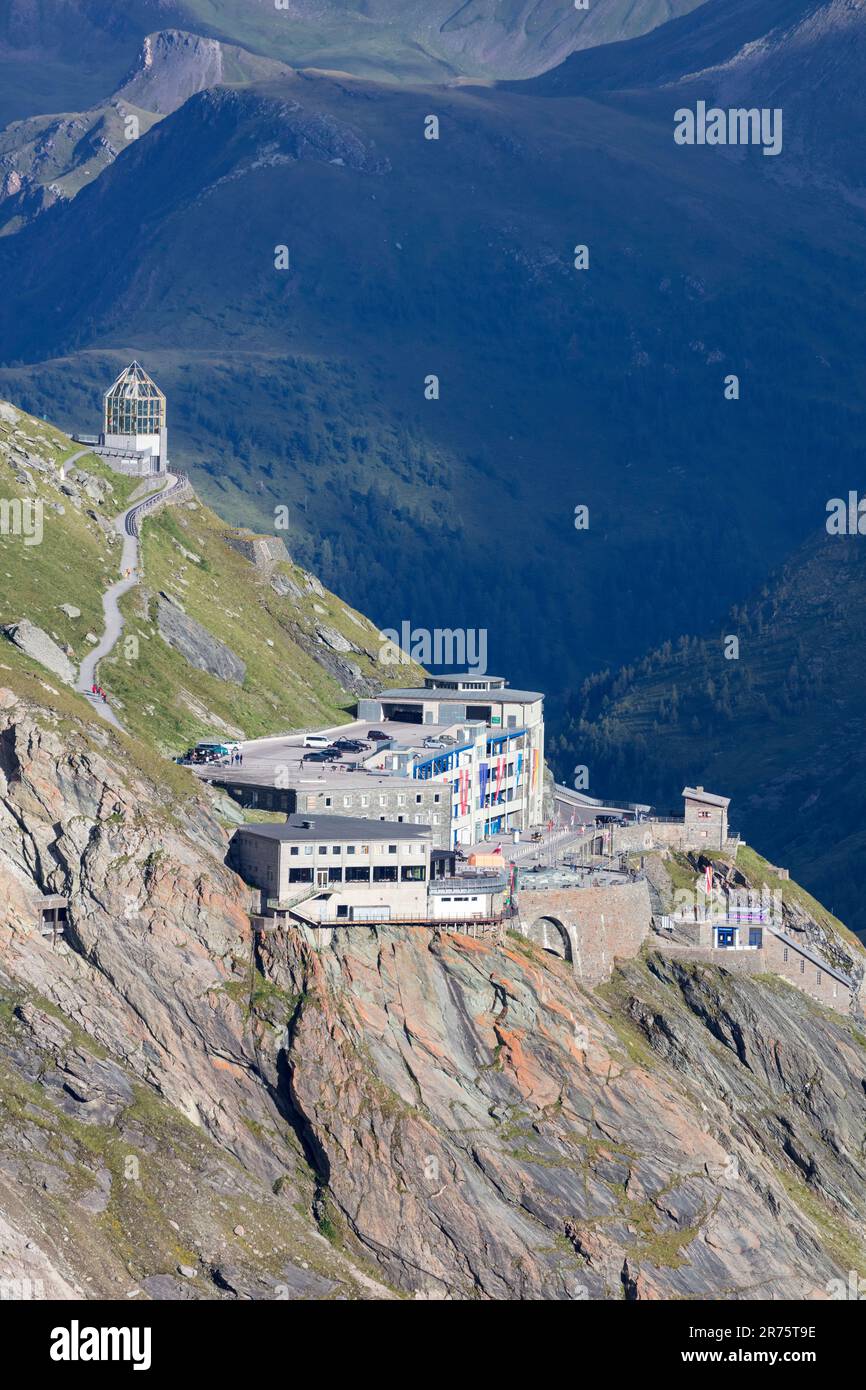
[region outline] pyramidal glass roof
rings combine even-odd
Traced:
[[[137,361],[133,361],[118,377],[106,393],[106,399],[144,400],[155,400],[164,401],[164,395]]]

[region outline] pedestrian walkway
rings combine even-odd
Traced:
[[[105,620],[105,630],[99,643],[82,661],[75,689],[89,700],[100,715],[120,730],[123,726],[111,706],[93,692],[98,664],[113,649],[123,630],[124,620],[119,607],[119,600],[139,582],[139,529],[142,515],[152,507],[157,498],[166,501],[171,493],[186,487],[186,479],[181,480],[175,475],[168,472],[164,488],[134,503],[115,519],[115,529],[122,538],[122,548],[120,564],[121,577],[104,592],[102,601]]]

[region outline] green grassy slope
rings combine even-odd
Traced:
[[[357,648],[345,657],[379,684],[393,682],[393,669],[377,665],[380,640],[374,626],[331,594],[308,589],[305,572],[292,564],[280,564],[275,571],[301,590],[301,597],[278,595],[271,586],[272,575],[260,576],[251,564],[225,542],[229,528],[209,509],[198,504],[163,509],[144,526],[143,555],[146,591],[151,596],[160,590],[180,600],[186,613],[202,624],[246,663],[247,675],[241,688],[194,668],[159,636],[155,623],[155,603],[136,589],[121,604],[128,624],[125,634],[139,637],[138,655],[128,660],[121,643],[102,667],[102,679],[120,704],[125,723],[145,736],[156,732],[161,746],[181,751],[204,730],[214,726],[200,714],[204,708],[223,723],[252,737],[286,728],[336,723],[348,718],[352,698],[307,650],[316,646],[316,628],[335,629]],[[184,558],[183,550],[198,557],[198,561]]]
[[[176,753],[221,723],[249,736],[345,719],[353,697],[312,654],[329,652],[317,637],[317,628],[336,630],[354,645],[344,656],[375,684],[390,683],[394,669],[377,665],[380,643],[376,629],[291,562],[264,576],[226,542],[229,528],[197,500],[146,519],[143,526],[143,582],[123,600],[128,635],[139,639],[136,653],[122,641],[100,667],[99,676],[128,731],[160,753]],[[123,510],[138,482],[114,475],[92,454],[73,465],[106,485],[102,500],[64,495],[59,466],[79,449],[61,432],[6,405],[0,414],[0,500],[39,498],[43,504],[43,538],[40,544],[25,545],[23,535],[0,534],[0,626],[25,617],[50,634],[77,665],[89,648],[87,634],[102,635],[102,591],[119,577],[120,545],[110,539],[112,518]],[[187,613],[232,648],[248,667],[242,688],[194,668],[159,635],[155,623],[155,596],[161,590],[179,599]],[[90,718],[88,705],[5,639],[0,642],[0,684],[41,683],[64,712]],[[280,596],[270,584],[277,571],[300,592]],[[70,618],[59,610],[63,603],[80,609],[80,617]]]

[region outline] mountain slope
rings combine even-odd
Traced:
[[[122,639],[99,667],[99,677],[125,727],[164,753],[178,754],[197,739],[220,729],[251,737],[288,728],[339,722],[355,696],[391,682],[392,668],[379,665],[381,641],[377,630],[287,557],[259,569],[232,545],[233,531],[196,499],[145,520],[142,541],[143,581],[121,601],[127,625]],[[4,499],[38,501],[42,507],[42,535],[35,544],[5,528],[0,537],[0,563],[4,577],[0,601],[0,627],[26,619],[48,634],[76,667],[103,626],[101,594],[117,577],[121,551],[111,523],[127,504],[136,482],[113,474],[93,455],[80,458],[67,471],[62,462],[83,451],[59,432],[4,403],[0,412],[0,482]],[[0,638],[4,685],[32,674],[50,682],[50,674],[11,643]],[[192,641],[170,646],[167,637],[179,624],[192,629]],[[240,682],[219,678],[227,657],[242,673]],[[53,681],[63,707],[84,704]]]
[[[854,869],[866,847],[866,737],[864,642],[866,638],[866,562],[859,538],[823,534],[799,550],[781,572],[750,601],[737,607],[718,630],[669,642],[626,668],[593,676],[567,701],[561,736],[548,746],[559,775],[570,782],[575,764],[589,766],[591,788],[598,794],[654,801],[663,808],[675,805],[683,782],[708,786],[732,796],[734,826],[792,873],[861,934],[866,930],[862,896]],[[739,659],[724,659],[725,637],[739,637]]]
[[[600,103],[474,91],[409,91],[299,74],[281,83],[201,93],[157,125],[68,207],[55,209],[0,248],[0,271],[12,289],[0,307],[0,385],[33,411],[55,410],[66,427],[88,428],[99,392],[130,356],[144,356],[169,397],[173,453],[225,516],[259,526],[281,503],[292,507],[291,547],[305,563],[383,626],[488,628],[491,668],[551,690],[711,618],[744,593],[810,529],[834,473],[854,469],[862,400],[854,367],[863,352],[863,226],[828,203],[769,188],[760,171],[673,146],[669,128]],[[685,536],[724,514],[727,540],[707,566],[694,566],[687,544],[669,542],[674,518]],[[727,373],[741,375],[741,400],[723,399]],[[440,113],[441,140],[422,138],[429,112]],[[590,246],[590,271],[575,271],[573,247]],[[574,531],[575,505],[590,506],[590,530]],[[425,400],[425,378],[438,375],[440,399]],[[289,248],[289,271],[274,268],[280,245]],[[546,633],[537,650],[526,641],[530,631]]]
[[[127,0],[120,8],[110,0],[10,0],[0,18],[0,122],[58,109],[58,93],[66,110],[84,109],[117,85],[146,33],[168,27],[184,29],[299,66],[324,67],[384,79],[433,80],[460,77],[521,77],[550,67],[575,49],[639,34],[698,5],[702,0],[611,0],[579,11],[571,0],[399,0],[292,0],[290,8],[270,0]]]
[[[342,930],[327,951],[316,951],[294,931],[250,936],[250,894],[223,863],[227,840],[195,787],[183,804],[131,757],[128,741],[67,713],[59,721],[34,690],[25,699],[0,686],[0,1192],[4,1214],[0,1278],[42,1280],[46,1296],[157,1299],[448,1297],[456,1299],[822,1298],[864,1264],[864,1040],[851,1021],[820,1009],[795,989],[654,953],[627,963],[597,993],[577,986],[570,967],[514,935],[495,943],[397,926]],[[70,923],[56,943],[33,928],[41,892],[65,894]]]
[[[572,56],[558,68],[528,84],[528,89],[543,95],[630,93],[630,103],[660,114],[665,108],[671,130],[674,110],[701,100],[720,107],[775,108],[783,110],[785,158],[764,160],[764,173],[782,181],[796,181],[840,193],[861,207],[866,206],[866,159],[855,133],[861,125],[861,77],[866,61],[866,0],[720,0],[641,38]]]
[[[248,82],[288,72],[281,64],[251,55],[240,49],[176,30],[165,30],[147,36],[136,62],[114,94],[84,112],[58,115],[40,115],[12,123],[0,135],[0,231],[12,232],[60,199],[69,200],[104,171],[133,140],[141,137],[160,117],[175,110],[192,95],[206,87]]]

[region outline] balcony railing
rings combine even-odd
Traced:
[[[507,877],[503,874],[495,874],[487,875],[479,874],[477,875],[462,875],[454,877],[439,878],[430,880],[428,887],[431,894],[457,893],[492,893],[504,891],[507,885]]]

